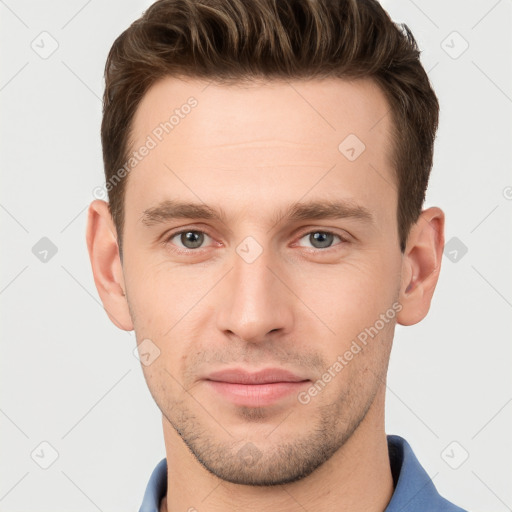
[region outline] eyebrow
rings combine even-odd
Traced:
[[[374,224],[374,217],[368,209],[351,201],[316,200],[300,203],[292,203],[286,210],[277,212],[273,217],[272,226],[284,220],[291,221],[352,218],[370,224]],[[198,219],[215,220],[226,224],[227,216],[222,209],[217,210],[205,204],[190,202],[184,202],[176,200],[165,200],[153,207],[144,210],[140,220],[146,226],[152,226],[176,219]]]

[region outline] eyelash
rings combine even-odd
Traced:
[[[334,248],[338,245],[342,245],[350,243],[348,239],[332,231],[316,229],[307,231],[300,234],[298,240],[300,240],[306,236],[315,233],[321,233],[334,236],[339,238],[341,242],[330,246],[324,249],[311,247],[302,247],[308,251],[321,252],[328,252],[329,250]],[[200,233],[204,234],[213,239],[207,232],[199,229],[188,228],[172,233],[165,237],[163,244],[166,246],[173,245],[170,240],[184,233],[191,232]],[[182,254],[199,253],[207,248],[200,247],[196,249],[190,249],[175,246],[171,249],[178,253]]]

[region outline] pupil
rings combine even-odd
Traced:
[[[192,231],[188,231],[190,232],[182,233],[181,237],[181,241],[185,247],[190,248],[196,248],[202,245],[204,237],[205,236],[201,233],[196,232]]]
[[[331,244],[333,235],[328,233],[322,232],[316,232],[311,235],[310,234],[311,241],[313,246],[317,248],[322,248],[329,247]]]

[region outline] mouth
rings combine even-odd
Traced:
[[[249,372],[241,368],[232,368],[209,374],[204,380],[208,386],[225,400],[229,401],[235,405],[250,407],[261,407],[269,405],[297,393],[311,382],[309,379],[280,368],[269,368],[255,372]]]

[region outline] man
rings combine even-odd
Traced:
[[[395,324],[414,325],[426,317],[439,275],[444,239],[444,214],[437,206],[421,211],[431,167],[439,104],[419,60],[419,52],[409,29],[396,27],[376,1],[159,0],[116,40],[107,59],[102,140],[109,203],[94,200],[89,209],[87,243],[97,288],[109,317],[120,329],[135,331],[145,378],[162,415],[166,455],[153,472],[140,511],[279,511],[461,511],[439,495],[404,438],[386,435],[384,424],[386,376]]]

